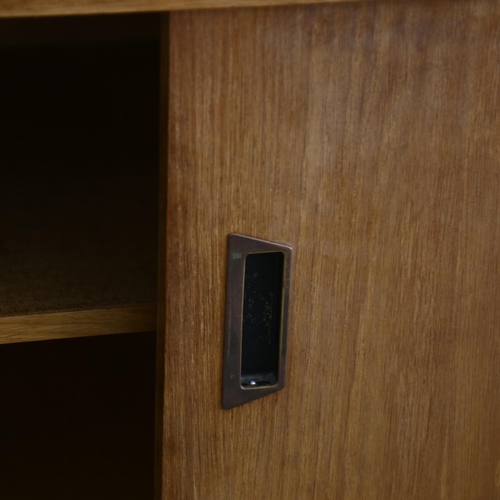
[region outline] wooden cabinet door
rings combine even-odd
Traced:
[[[164,213],[166,232],[164,270],[165,310],[160,313],[165,327],[164,396],[161,491],[163,499],[235,500],[392,499],[500,499],[500,114],[500,4],[494,0],[377,2],[172,13],[165,21],[163,165],[168,196]],[[289,326],[287,387],[282,391],[230,410],[221,409],[227,235],[233,232],[288,244],[294,248]]]

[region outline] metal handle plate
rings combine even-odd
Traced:
[[[292,247],[285,245],[231,233],[228,238],[226,304],[226,323],[224,353],[223,396],[223,408],[228,409],[278,391],[284,388],[285,384],[287,333]]]

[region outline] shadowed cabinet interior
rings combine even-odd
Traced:
[[[0,21],[1,100],[0,131],[2,145],[0,155],[0,345],[0,394],[2,405],[0,420],[0,498],[7,500],[50,499],[124,499],[153,498],[154,481],[155,345],[157,286],[159,38],[159,19],[155,15],[130,17],[6,20]]]

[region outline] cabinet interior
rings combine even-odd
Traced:
[[[156,301],[158,272],[158,150],[160,23],[158,15],[124,15],[69,18],[0,19],[0,60],[2,64],[0,130],[2,141],[0,168],[0,391],[3,409],[0,418],[0,498],[101,499],[153,498]]]
[[[0,417],[0,498],[11,500],[89,500],[132,500],[153,498],[154,477],[154,443],[155,333],[139,333],[108,336],[10,344],[0,346],[0,393],[2,397],[2,409]]]
[[[3,68],[0,89],[3,101],[0,119],[0,133],[3,139],[0,198],[0,342],[21,341],[27,315],[79,312],[74,321],[68,314],[61,316],[66,336],[87,335],[78,325],[82,323],[82,311],[94,312],[83,320],[90,325],[98,310],[101,333],[121,333],[154,329],[157,280],[159,17],[150,15],[76,18],[4,20],[0,24],[0,56]],[[38,338],[58,338],[65,334],[56,328],[58,316],[28,319],[31,330],[49,321],[53,326],[50,331],[39,331]],[[113,318],[121,317],[123,324],[117,325]],[[130,317],[130,326],[122,320]]]

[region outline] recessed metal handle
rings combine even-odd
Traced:
[[[228,238],[226,304],[226,320],[223,385],[223,408],[229,409],[282,389],[285,385],[287,325],[289,298],[290,274],[292,250],[290,246],[235,234],[231,234]]]

